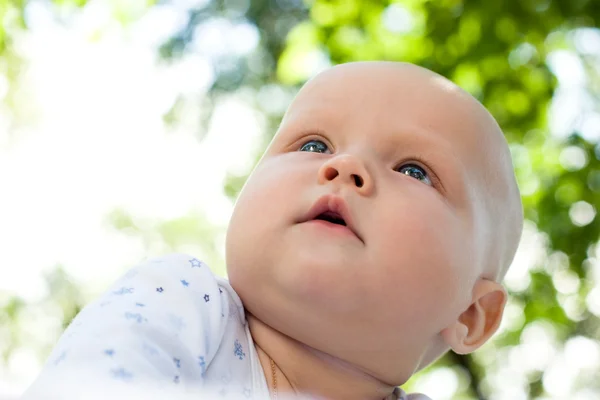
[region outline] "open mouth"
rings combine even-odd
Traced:
[[[350,233],[364,243],[364,241],[358,232],[349,209],[343,198],[335,195],[325,195],[318,199],[317,201],[304,217],[297,222],[321,221],[325,222],[325,225],[340,232]]]
[[[347,225],[343,218],[338,214],[332,211],[328,211],[318,215],[318,216],[313,219],[317,220],[321,220],[329,222],[335,224],[344,226],[348,226]]]

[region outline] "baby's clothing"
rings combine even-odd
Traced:
[[[269,399],[269,390],[246,320],[242,302],[227,280],[214,275],[205,263],[187,255],[174,254],[144,262],[130,270],[101,297],[83,309],[72,322],[58,342],[39,376],[25,393],[23,399],[72,399],[139,398],[202,399],[206,398],[249,399]],[[428,400],[424,395],[407,395],[398,388],[397,400]]]

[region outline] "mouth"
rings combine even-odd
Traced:
[[[326,211],[326,212],[319,214],[316,218],[315,216],[314,220],[321,220],[334,224],[338,225],[347,226],[346,222],[345,221],[342,216],[335,212],[331,211]]]
[[[338,196],[330,195],[325,195],[318,200],[304,217],[298,222],[322,221],[331,227],[340,228],[350,232],[362,242],[364,243],[364,241],[359,234],[356,229],[352,219],[352,216],[344,199]]]

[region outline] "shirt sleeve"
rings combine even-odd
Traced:
[[[141,398],[159,398],[158,392],[194,394],[203,387],[205,372],[218,349],[224,333],[228,312],[228,305],[214,276],[207,265],[193,257],[175,254],[145,262],[131,269],[97,300],[85,307],[76,317],[62,335],[37,379],[24,394],[22,399],[59,399],[104,398],[108,395]]]

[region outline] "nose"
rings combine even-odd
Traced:
[[[340,154],[331,158],[324,163],[319,170],[318,175],[318,183],[323,184],[335,181],[345,185],[350,185],[362,195],[369,195],[373,190],[374,183],[372,177],[369,173],[363,161],[359,158],[349,154]]]

